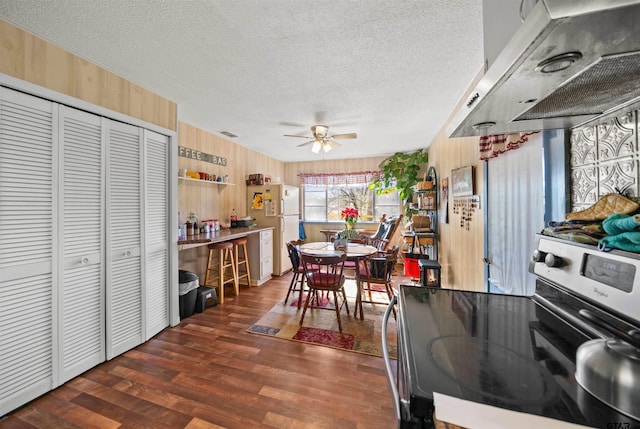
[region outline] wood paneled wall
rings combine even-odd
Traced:
[[[460,216],[453,213],[453,200],[449,194],[448,214],[449,222],[444,224],[444,219],[439,218],[439,261],[442,267],[442,287],[478,291],[485,291],[483,258],[484,254],[484,224],[483,219],[485,207],[481,204],[480,209],[475,211],[469,224],[469,229],[460,227]],[[479,160],[478,137],[448,139],[443,130],[429,149],[429,164],[435,167],[441,187],[442,178],[449,178],[449,190],[451,190],[451,170],[461,167],[474,166],[474,181],[475,191],[484,201],[484,162]]]
[[[217,219],[228,223],[231,212],[234,207],[240,217],[247,215],[245,175],[256,173],[260,173],[273,177],[284,177],[284,163],[241,146],[223,138],[183,122],[179,122],[178,137],[178,145],[190,149],[226,158],[227,166],[217,165],[208,162],[178,156],[178,168],[218,175],[228,175],[231,185],[219,185],[207,182],[179,181],[178,186],[179,199],[178,204],[182,223],[192,211],[201,219]]]
[[[447,138],[446,131],[446,123],[429,148],[429,165],[435,167],[440,183],[440,191],[443,178],[449,178],[449,186],[448,223],[444,223],[444,219],[439,218],[439,261],[442,267],[442,286],[447,288],[477,291],[485,291],[484,266],[484,202],[487,198],[484,194],[484,162],[479,159],[479,137],[453,138]],[[468,229],[460,227],[460,216],[453,213],[453,198],[451,198],[451,170],[467,166],[474,166],[474,193],[480,196],[481,201],[480,208],[473,213]],[[469,94],[483,76],[482,68],[470,84],[455,110],[466,100]],[[447,122],[451,120],[453,112]]]
[[[0,72],[85,101],[174,131],[177,125],[176,104],[114,74],[14,26],[6,21],[0,20]]]

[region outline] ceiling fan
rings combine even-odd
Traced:
[[[341,144],[334,140],[349,139],[353,139],[357,138],[357,133],[346,133],[342,134],[328,135],[329,126],[323,125],[314,125],[310,127],[313,135],[312,137],[307,136],[291,135],[286,134],[283,136],[290,137],[305,138],[310,140],[297,146],[297,147],[301,147],[309,145],[313,145],[311,149],[313,153],[319,153],[321,149],[325,152],[332,150],[332,145],[336,145],[340,146]]]

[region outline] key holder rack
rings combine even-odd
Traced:
[[[461,197],[457,197],[453,199],[453,213],[460,216],[460,227],[469,230],[470,228],[470,223],[473,218],[473,214],[476,210],[480,209],[480,199],[479,195],[470,195],[472,196]]]

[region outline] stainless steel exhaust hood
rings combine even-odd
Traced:
[[[540,0],[530,13],[456,114],[447,128],[447,134],[451,137],[471,136],[574,127],[609,118],[624,109],[636,108],[640,103],[640,1],[608,0]]]

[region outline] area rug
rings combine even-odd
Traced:
[[[343,333],[339,332],[332,295],[330,300],[326,299],[321,299],[317,308],[309,308],[306,313],[303,326],[299,324],[303,309],[297,309],[297,294],[285,304],[284,298],[250,328],[247,332],[278,338],[302,342],[378,356],[382,356],[382,347],[381,342],[383,317],[387,306],[383,304],[374,304],[364,303],[363,307],[364,315],[364,321],[354,315],[356,290],[355,280],[347,280],[345,286],[350,313],[348,316],[343,305],[340,313],[343,329]],[[396,341],[397,327],[395,319],[391,316],[388,327],[388,340],[390,356],[396,359]],[[374,300],[385,301],[387,296],[381,292],[374,292]]]

